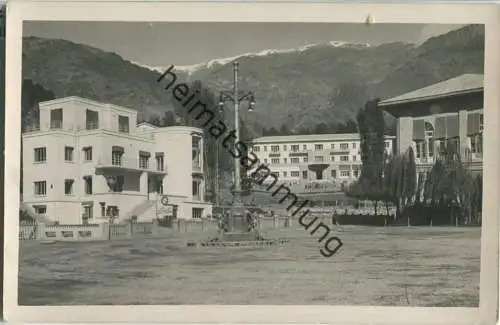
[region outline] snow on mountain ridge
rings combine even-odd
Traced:
[[[189,75],[201,69],[209,69],[215,66],[220,65],[220,66],[225,65],[241,57],[263,57],[276,54],[292,53],[297,52],[303,52],[312,48],[321,46],[340,47],[370,47],[370,44],[362,43],[353,43],[338,41],[331,41],[327,43],[318,43],[305,45],[298,48],[280,49],[267,49],[254,53],[246,53],[235,56],[215,59],[200,63],[191,65],[179,66],[175,66],[176,70],[184,72]],[[133,63],[154,71],[162,72],[166,71],[166,67],[151,67],[133,62]]]

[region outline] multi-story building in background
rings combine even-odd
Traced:
[[[417,171],[424,172],[430,169],[442,150],[444,143],[452,143],[458,148],[463,162],[467,164],[471,171],[476,173],[482,171],[483,163],[483,130],[484,126],[483,109],[483,74],[465,74],[460,76],[450,79],[388,99],[381,101],[378,105],[397,118],[397,153],[403,153],[412,146],[416,157]]]
[[[277,176],[280,181],[295,184],[299,183],[305,186],[311,183],[331,183],[334,188],[338,185],[351,183],[359,177],[361,168],[360,136],[357,132],[352,134],[325,134],[278,136],[266,136],[257,138],[252,141],[252,150],[262,163],[266,165]],[[392,154],[395,136],[387,136],[385,142],[385,149],[388,154]]]
[[[142,221],[160,218],[167,214],[174,214],[180,218],[201,218],[211,213],[211,206],[204,198],[203,134],[200,128],[177,126],[160,128],[146,123],[137,124],[137,110],[109,104],[105,104],[77,97],[68,97],[40,103],[39,125],[23,133],[22,139],[23,181],[22,206],[32,212],[35,216],[40,215],[49,220],[63,224],[93,223],[112,219],[123,220],[135,219]],[[159,201],[166,196],[169,201],[166,205]]]

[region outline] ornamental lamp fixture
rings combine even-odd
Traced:
[[[248,110],[249,112],[253,112],[254,110],[256,105],[255,98],[253,93],[251,93],[249,97],[249,105]]]

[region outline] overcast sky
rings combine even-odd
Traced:
[[[93,46],[106,51],[114,52],[126,59],[151,66],[188,65],[199,63],[214,59],[234,56],[246,53],[253,53],[268,49],[283,49],[294,48],[309,44],[333,41],[360,42],[375,45],[383,43],[399,41],[410,42],[421,42],[429,37],[441,34],[460,27],[456,25],[388,24],[380,24],[369,26],[361,24],[293,23],[189,23],[105,22],[26,22],[24,26],[24,35],[68,40]]]

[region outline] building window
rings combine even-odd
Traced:
[[[323,145],[321,144],[316,144],[315,146],[315,150],[323,150]]]
[[[335,156],[331,155],[333,156],[330,156],[330,160],[333,161],[335,161]]]
[[[87,109],[86,112],[86,128],[87,130],[91,130],[98,129],[99,125],[99,115],[97,111],[92,111],[94,110]]]
[[[63,109],[54,109],[50,111],[50,128],[53,129],[62,129],[63,123]]]
[[[66,179],[64,182],[64,191],[65,195],[73,195],[73,190],[74,180],[70,179]]]
[[[331,149],[335,149],[335,145],[333,142],[331,145]]]
[[[92,147],[84,147],[83,150],[84,161],[87,162],[92,161],[93,157],[92,156]]]
[[[279,164],[279,158],[272,158],[271,160],[271,164]]]
[[[390,142],[386,141],[384,144],[384,145],[387,150],[390,146]]]
[[[202,208],[192,208],[192,218],[195,219],[200,219],[202,218],[203,210]]]
[[[279,152],[279,145],[274,145],[272,146],[271,147],[271,152]]]
[[[340,156],[340,161],[349,161],[349,156]]]
[[[302,170],[302,178],[307,180],[308,178],[308,173],[305,169],[303,172]]]
[[[267,164],[268,163],[268,159],[266,158],[264,158],[264,164]]]
[[[157,171],[164,171],[164,157],[163,153],[156,153],[156,159]]]
[[[305,143],[303,146],[303,150],[307,150],[307,146]]]
[[[331,177],[333,178],[337,178],[337,171],[335,170],[331,170]]]
[[[340,177],[349,177],[350,175],[350,171],[340,171]]]
[[[303,157],[303,162],[306,163],[308,162],[308,157]]]
[[[47,185],[46,181],[37,181],[35,182],[34,183],[34,191],[35,195],[41,196],[45,196],[47,193]]]
[[[355,155],[352,156],[352,161],[357,161],[357,156]]]
[[[114,146],[112,149],[112,165],[117,166],[121,166],[122,164],[122,157],[124,152],[122,147]]]
[[[46,161],[46,148],[44,147],[40,147],[42,148],[35,148],[34,151],[34,162],[41,163],[45,163]]]
[[[291,171],[291,177],[300,177],[300,172],[298,171]]]
[[[267,146],[263,146],[263,151],[266,152],[267,150]]]
[[[283,145],[283,150],[286,151],[287,151],[287,145]]]
[[[352,143],[352,148],[355,149],[356,149],[356,143]]]
[[[129,133],[129,117],[127,116],[118,115],[118,126],[119,132],[128,133]]]
[[[283,177],[286,178],[287,176],[287,172],[285,171],[283,171]]]
[[[89,220],[93,218],[93,206],[91,205],[86,205],[82,208],[84,208],[84,212],[82,218],[82,224],[89,224]]]
[[[124,182],[124,176],[122,175],[117,175],[119,176],[115,176],[109,186],[112,192],[123,192]]]
[[[150,155],[148,152],[140,151],[139,154],[139,168],[142,169],[148,169],[149,167],[149,161]]]
[[[84,191],[86,195],[90,195],[93,194],[93,187],[92,176],[88,175],[83,177],[84,181]]]
[[[471,148],[471,153],[482,153],[482,134],[478,134],[470,136]]]
[[[74,154],[74,148],[72,147],[67,147],[69,146],[65,147],[65,161],[69,162],[73,161],[74,157],[73,152]]]
[[[283,158],[284,165],[285,164],[287,164],[287,158]]]
[[[39,215],[40,215],[46,214],[47,209],[46,205],[37,205],[33,206],[34,209],[36,214]]]
[[[260,147],[258,146],[253,146],[253,151],[255,152],[259,152],[260,151]]]
[[[324,161],[324,157],[322,156],[315,156],[315,159],[314,157],[315,162],[322,162]]]
[[[482,132],[483,132],[484,128],[484,115],[482,114],[480,114],[479,119],[479,131]]]
[[[298,152],[299,150],[299,145],[291,145],[291,151],[294,152]]]
[[[359,174],[359,171],[358,170],[354,170],[353,172],[353,176],[356,178],[358,178]]]
[[[194,200],[200,201],[201,199],[200,182],[196,180],[193,180],[192,183],[192,195]]]
[[[431,123],[427,122],[425,122],[425,144],[423,148],[423,156],[426,157],[426,156],[433,157],[434,153],[434,128]]]
[[[291,164],[299,164],[299,158],[291,158],[290,161],[291,159]]]
[[[347,143],[343,143],[341,144],[340,145],[340,149],[345,150],[349,149],[349,147]]]
[[[423,157],[424,157],[423,150],[424,152],[424,141],[416,141],[415,146],[416,146],[416,150],[415,157],[419,159]]]

